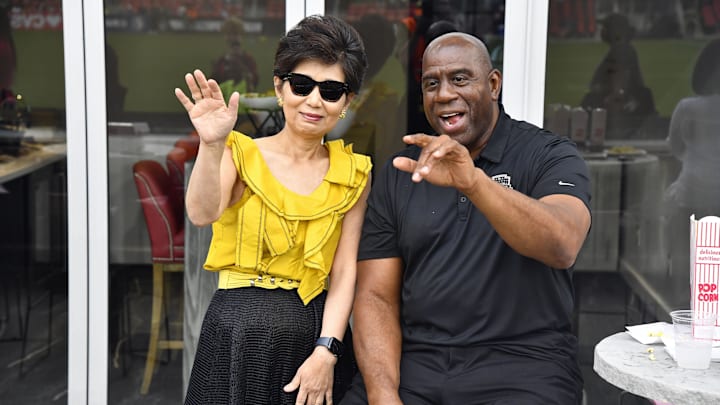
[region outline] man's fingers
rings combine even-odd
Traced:
[[[422,179],[422,174],[418,173],[418,169],[425,169],[418,166],[418,162],[406,157],[396,157],[393,161],[393,165],[399,170],[413,174],[411,179],[415,182],[420,182]],[[426,173],[422,173],[424,175],[429,171],[425,170]]]
[[[411,144],[416,145],[420,147],[424,147],[430,144],[433,140],[438,138],[435,136],[428,135],[426,134],[418,133],[416,134],[411,134],[403,136],[403,141],[407,144]]]
[[[393,166],[400,170],[411,173],[415,171],[415,167],[417,166],[417,162],[415,160],[405,157],[396,157],[393,161]]]

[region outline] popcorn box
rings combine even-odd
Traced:
[[[712,216],[707,216],[697,220],[693,214],[690,218],[690,263],[691,309],[696,311],[709,312],[718,315],[718,286],[720,282],[720,217]],[[715,342],[720,342],[720,318],[716,322],[714,338]]]

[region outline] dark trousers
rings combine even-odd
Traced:
[[[548,405],[552,404],[567,405],[581,404],[582,398],[582,379],[578,367],[563,365],[558,362],[513,354],[486,347],[462,348],[415,347],[411,349],[405,348],[402,355],[401,370],[400,396],[405,405],[511,405]],[[362,376],[358,373],[340,405],[361,405],[368,403]]]

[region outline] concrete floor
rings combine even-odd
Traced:
[[[35,302],[30,315],[29,334],[30,338],[24,361],[21,360],[21,344],[17,308],[17,290],[12,283],[7,283],[0,288],[4,296],[0,302],[0,404],[67,404],[67,304],[66,289],[53,296],[53,320],[51,336],[48,341],[48,301],[41,288],[35,288],[32,292]],[[182,357],[180,351],[162,352],[148,395],[143,395],[139,392],[144,370],[151,287],[149,267],[122,268],[113,273],[111,291],[126,290],[131,317],[128,335],[119,326],[122,302],[117,296],[111,294],[111,316],[108,382],[108,404],[128,405],[133,404],[182,404]],[[586,405],[620,404],[625,405],[647,405],[649,401],[623,392],[602,380],[592,369],[592,355],[594,346],[601,338],[624,329],[624,325],[651,321],[634,319],[627,298],[629,291],[617,274],[597,273],[577,273],[575,278],[578,300],[576,322],[580,343],[580,362],[585,381]]]

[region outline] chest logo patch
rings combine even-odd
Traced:
[[[491,177],[491,179],[500,184],[506,187],[506,188],[513,189],[513,187],[511,183],[511,176],[508,174],[499,174]]]

